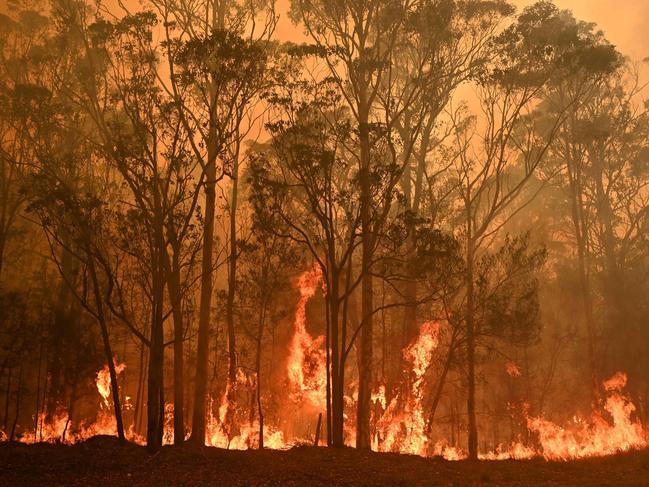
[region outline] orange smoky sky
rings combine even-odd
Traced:
[[[609,41],[617,46],[622,53],[628,56],[634,61],[639,61],[649,56],[649,0],[555,0],[555,5],[572,10],[576,18],[591,22],[595,22],[604,33]],[[523,5],[530,2],[517,0],[516,4]]]
[[[561,8],[572,10],[577,19],[596,23],[605,34],[609,41],[617,46],[619,50],[633,61],[640,61],[649,56],[649,0],[555,0],[555,4]],[[277,0],[277,12],[281,15],[276,34],[280,40],[292,40],[298,42],[305,40],[300,29],[295,27],[287,17],[290,0]],[[532,4],[532,0],[513,0],[514,4],[519,8]]]

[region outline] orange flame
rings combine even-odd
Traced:
[[[385,388],[379,390],[374,396],[383,407],[384,411],[377,423],[376,437],[374,441],[375,447],[380,451],[393,451],[421,455],[425,454],[429,439],[425,433],[426,425],[423,407],[424,381],[424,376],[432,361],[433,351],[438,347],[440,324],[432,322],[425,322],[420,328],[419,336],[404,350],[404,357],[408,367],[406,371],[409,375],[409,387],[406,391],[406,398],[398,393],[385,409]]]
[[[97,372],[95,383],[99,393],[103,399],[103,405],[108,408],[110,405],[109,399],[111,395],[111,387],[110,370],[107,363],[102,369]],[[119,376],[126,367],[125,363],[115,363],[115,370],[116,376]]]
[[[631,419],[635,407],[628,397],[621,392],[627,381],[626,374],[619,372],[603,383],[605,389],[609,394],[604,405],[604,409],[612,419],[612,423],[606,421],[601,411],[594,411],[588,421],[576,416],[570,426],[562,427],[541,417],[528,418],[527,423],[529,429],[538,434],[541,447],[539,452],[545,459],[560,460],[565,460],[596,456],[604,456],[634,449],[644,448],[648,446],[647,435],[639,421]]]
[[[298,302],[294,320],[295,331],[290,344],[287,366],[288,377],[294,401],[299,403],[304,401],[313,408],[321,411],[326,408],[326,357],[324,347],[324,336],[313,339],[306,329],[306,304],[315,294],[318,288],[323,286],[322,271],[317,262],[310,271],[306,271],[299,277],[297,285],[300,292],[300,298]]]
[[[536,445],[514,442],[478,456],[484,460],[526,459],[542,457],[548,460],[565,460],[608,455],[649,446],[649,435],[638,420],[633,418],[635,407],[623,390],[627,382],[626,374],[619,372],[602,384],[607,396],[600,410],[594,410],[589,418],[575,417],[568,425],[560,426],[540,416],[532,417],[527,414],[527,405],[523,406],[528,430],[535,433],[538,441]],[[434,352],[439,344],[440,324],[426,321],[421,325],[418,337],[403,351],[406,378],[400,389],[389,402],[386,387],[382,384],[373,392],[371,398],[376,418],[372,448],[378,451],[441,456],[448,460],[460,460],[468,457],[463,450],[443,439],[434,439],[427,434],[424,406],[425,376],[432,363]],[[317,264],[300,276],[297,283],[300,295],[294,319],[294,333],[290,343],[286,371],[293,405],[311,415],[314,411],[324,411],[326,407],[326,360],[323,336],[313,339],[306,329],[306,305],[320,287],[325,292],[321,268]],[[75,443],[97,435],[116,435],[115,419],[111,409],[110,373],[107,365],[96,373],[96,387],[100,396],[99,411],[94,422],[73,425],[66,410],[55,415],[39,414],[38,427],[18,437],[20,442],[33,443],[37,441]],[[223,421],[236,405],[228,403],[228,389],[225,389],[215,416],[211,397],[207,424],[206,445],[224,448],[245,449],[258,447],[259,423],[252,419],[236,426],[236,432],[229,431]],[[267,424],[264,429],[264,446],[274,449],[284,449],[300,442],[295,438],[286,438],[285,431]],[[173,443],[173,404],[165,404],[163,444]],[[357,401],[357,382],[351,379],[345,398],[346,413]],[[238,369],[237,384],[243,387],[254,388],[254,380]],[[520,368],[515,362],[506,362],[505,371],[514,379],[522,374]],[[146,440],[136,433],[132,424],[127,432],[127,439],[143,445]],[[345,433],[353,445],[353,422],[345,421]],[[125,363],[118,363],[115,370],[118,375],[126,369]],[[7,433],[0,431],[0,441],[8,440]],[[124,402],[125,409],[131,407],[127,396]]]

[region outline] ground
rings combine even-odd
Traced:
[[[309,486],[489,486],[527,486],[531,485],[556,486],[649,486],[649,451],[632,452],[609,457],[569,462],[547,462],[543,460],[482,462],[474,463],[467,461],[453,462],[437,458],[427,459],[408,455],[362,452],[351,449],[338,450],[325,448],[300,447],[285,451],[231,451],[214,448],[166,447],[156,454],[150,455],[145,448],[133,445],[120,446],[115,438],[98,437],[81,444],[70,446],[43,444],[36,445],[0,444],[0,486],[102,486],[109,487],[132,486]]]

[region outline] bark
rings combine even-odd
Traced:
[[[39,423],[41,419],[40,417],[40,413],[41,373],[42,364],[43,348],[43,342],[41,341],[39,348],[39,355],[37,371],[37,383],[36,394],[34,430],[34,438],[37,438],[38,432]],[[45,396],[43,399],[45,400]]]
[[[3,419],[3,431],[7,431],[8,422],[9,414],[9,407],[11,387],[11,383],[13,368],[9,366],[8,370],[7,383],[4,412]]]
[[[217,98],[216,87],[216,81],[212,80],[210,94],[207,146],[207,159],[203,169],[205,176],[204,188],[205,198],[205,208],[203,237],[201,287],[198,334],[195,373],[195,387],[193,399],[192,433],[190,439],[193,444],[203,445],[205,441],[206,403],[208,376],[209,344],[211,323],[210,316],[213,288],[213,254],[214,226],[216,206],[216,162],[219,151],[217,132],[217,122],[214,111]],[[224,28],[228,0],[223,0],[217,4],[213,3],[210,21],[210,26],[213,31]]]
[[[604,253],[605,271],[606,278],[604,288],[604,297],[606,305],[606,318],[608,326],[614,329],[623,331],[626,323],[623,319],[623,306],[624,280],[621,275],[616,248],[617,249],[614,225],[614,213],[611,203],[611,199],[605,188],[604,161],[605,155],[601,151],[591,151],[591,158],[596,171],[595,178],[595,185],[597,202],[597,217],[602,228],[602,245]]]
[[[329,311],[331,338],[331,410],[331,443],[333,447],[344,447],[344,350],[342,349],[339,325],[339,277],[337,269],[330,271],[331,278],[329,283],[331,289],[328,290],[327,297],[329,303],[330,313]]]
[[[140,354],[138,372],[138,381],[135,404],[134,419],[135,431],[139,434],[141,431],[142,403],[144,383],[144,378],[146,366],[145,365],[145,356],[144,352],[145,348],[145,344],[141,341],[140,346]]]
[[[49,422],[57,410],[63,395],[63,391],[65,371],[65,360],[67,356],[65,350],[69,344],[65,344],[65,339],[68,335],[67,330],[71,327],[76,326],[79,314],[73,312],[74,299],[69,288],[69,283],[74,283],[79,270],[77,261],[72,254],[63,248],[61,252],[61,272],[65,274],[59,284],[51,333],[52,339],[51,345],[50,362],[48,368],[50,372],[50,377],[46,404],[47,418]]]
[[[571,214],[575,235],[575,241],[577,249],[577,260],[579,280],[579,291],[581,303],[583,308],[587,342],[587,353],[589,366],[592,400],[595,403],[599,401],[599,376],[595,348],[594,316],[588,268],[588,227],[584,216],[583,197],[583,189],[581,185],[581,172],[577,165],[576,158],[574,154],[574,147],[568,147],[569,155],[566,160],[568,173],[571,208]]]
[[[316,428],[314,443],[314,446],[319,446],[320,438],[321,434],[322,420],[322,413],[319,413]]]
[[[22,390],[23,368],[23,360],[22,355],[20,361],[18,379],[16,392],[15,413],[14,419],[9,437],[9,442],[13,441],[20,412],[21,394]]]
[[[163,228],[160,213],[156,212],[153,223],[153,231],[152,294],[152,312],[151,333],[149,357],[147,405],[147,448],[151,451],[157,451],[162,445],[162,441],[164,425],[164,407],[163,392],[164,338],[163,319],[164,291],[166,282],[165,273],[165,240],[163,236]],[[157,209],[161,207],[158,200],[153,203]],[[157,193],[153,193],[156,199]]]
[[[446,379],[454,356],[457,334],[454,329],[449,347],[449,350],[434,394],[427,422],[427,435],[430,439],[434,423],[435,415],[442,395]]]
[[[265,317],[265,302],[260,313],[257,334],[257,345],[255,366],[256,376],[256,397],[258,413],[259,427],[259,449],[264,449],[264,417],[261,398],[261,360],[262,354],[263,336]]]

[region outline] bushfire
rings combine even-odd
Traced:
[[[619,372],[602,384],[607,395],[588,417],[575,416],[568,424],[559,425],[541,416],[528,415],[528,404],[520,404],[519,411],[525,419],[530,441],[499,445],[495,450],[482,452],[479,457],[484,460],[527,459],[541,457],[550,460],[567,460],[608,455],[649,446],[649,433],[634,416],[636,407],[624,391],[627,381],[626,373]],[[389,394],[386,384],[379,384],[372,394],[373,412],[373,450],[427,456],[441,456],[448,460],[460,460],[468,457],[464,449],[445,438],[435,437],[427,423],[426,398],[429,371],[434,367],[434,357],[445,327],[444,323],[427,321],[421,324],[418,335],[402,352],[404,368],[400,387]],[[312,337],[307,328],[307,303],[321,290],[326,294],[321,269],[317,265],[301,275],[297,282],[300,297],[295,310],[293,334],[290,341],[285,373],[290,392],[285,398],[287,408],[296,409],[312,419],[325,414],[327,399],[325,336]],[[68,411],[44,412],[34,419],[34,428],[23,430],[16,440],[25,443],[43,442],[73,444],[98,435],[116,435],[108,365],[96,372],[97,413],[93,422],[74,422]],[[210,398],[205,445],[240,450],[258,447],[259,424],[255,419],[239,425],[235,436],[225,427],[225,418],[229,408],[237,406],[229,404],[227,389],[219,399]],[[287,449],[300,444],[313,443],[313,438],[291,436],[279,425],[266,425],[264,431],[264,446],[273,449]],[[173,444],[173,403],[165,406],[164,444]],[[506,372],[514,381],[522,376],[521,368],[513,362],[506,362]],[[146,439],[136,433],[132,424],[126,434],[128,440],[143,445]],[[351,409],[357,397],[353,380],[345,396]],[[237,380],[243,387],[255,379],[240,370]],[[126,364],[115,359],[116,374],[121,375],[126,368]],[[354,438],[353,422],[347,417],[347,438]],[[126,397],[124,408],[130,408],[130,399]],[[8,440],[7,432],[1,432],[1,439]]]

